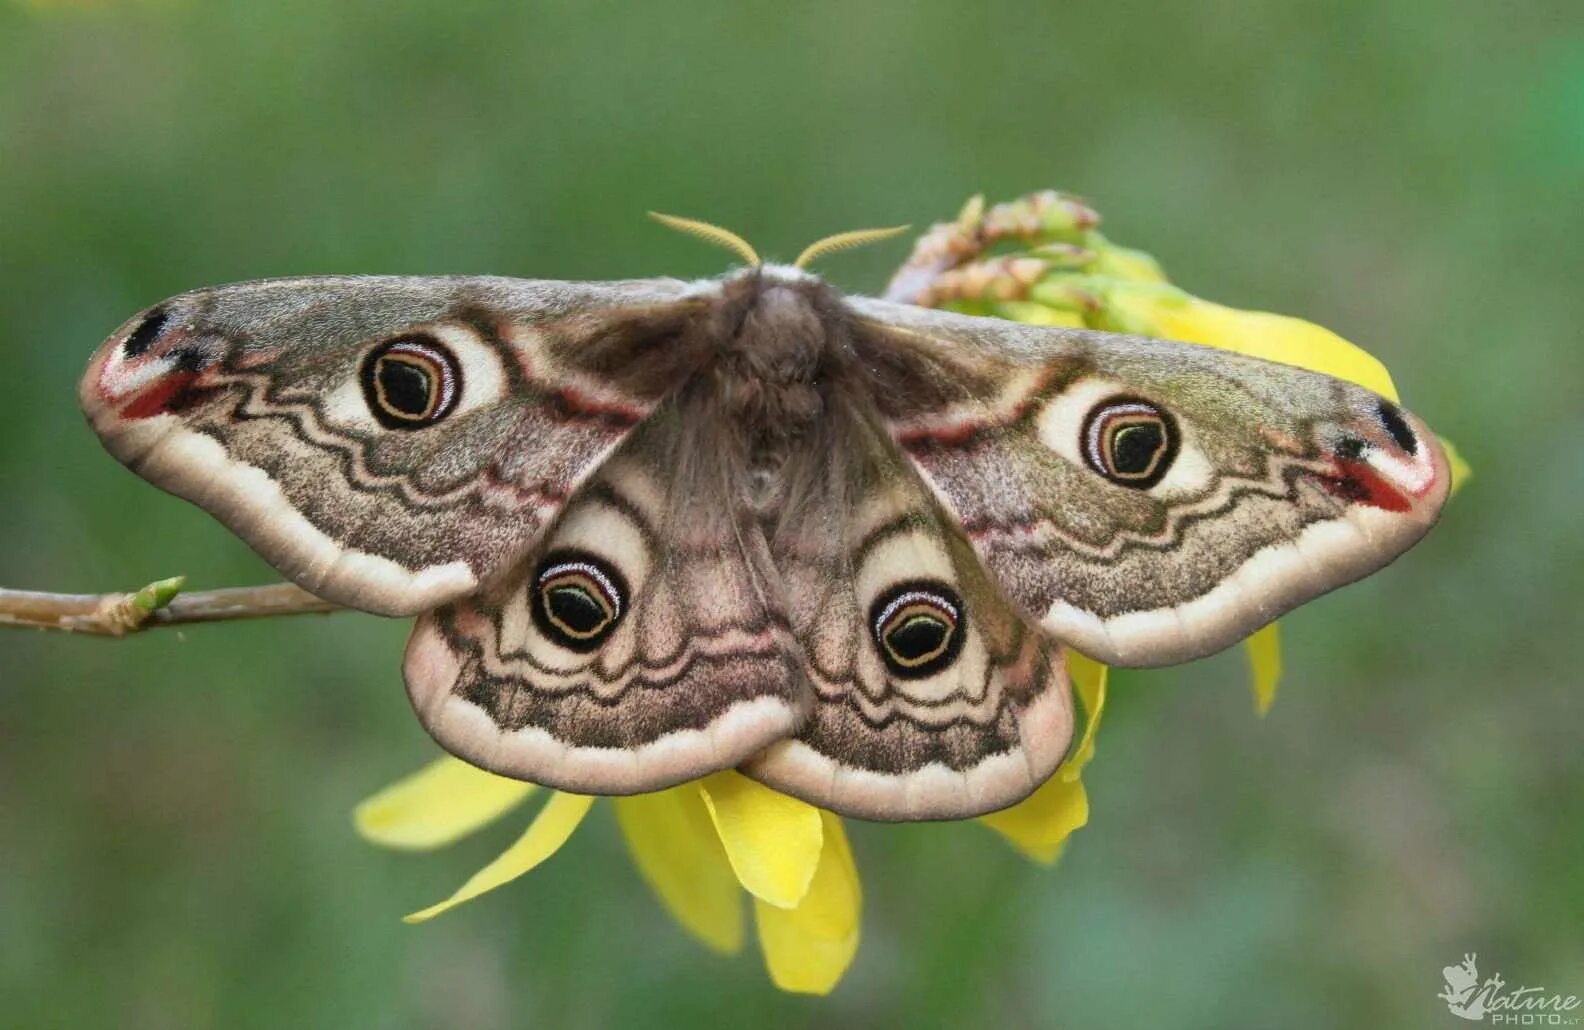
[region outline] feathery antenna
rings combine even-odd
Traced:
[[[893,227],[850,231],[836,234],[816,241],[805,248],[792,265],[797,268],[804,269],[811,263],[821,257],[831,253],[854,248],[891,238],[908,231],[910,226],[904,225]]]
[[[763,263],[754,248],[742,237],[724,228],[702,221],[650,211],[648,215],[656,221],[670,228],[686,233],[735,252],[750,265],[757,266]]]

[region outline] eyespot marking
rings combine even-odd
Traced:
[[[368,409],[385,428],[400,430],[421,429],[441,421],[454,410],[461,395],[462,379],[459,362],[451,351],[433,337],[422,335],[395,339],[376,347],[365,359],[359,375]]]
[[[627,589],[624,579],[608,562],[587,552],[560,549],[543,558],[532,581],[531,616],[537,628],[554,643],[570,650],[587,653],[598,648],[616,628],[625,613]]]
[[[919,580],[896,584],[875,600],[870,611],[870,628],[878,653],[892,675],[905,679],[915,679],[930,676],[950,666],[961,652],[966,611],[961,597],[947,585],[937,581]]]
[[[126,338],[122,346],[123,355],[130,358],[139,357],[147,351],[163,332],[169,323],[170,313],[162,307],[156,307],[148,312],[144,318]]]
[[[1388,400],[1382,399],[1378,401],[1378,418],[1384,428],[1398,446],[1410,456],[1418,453],[1418,439],[1412,428],[1405,419],[1400,408]]]
[[[1117,485],[1138,489],[1146,489],[1158,483],[1168,472],[1177,454],[1180,438],[1175,421],[1169,413],[1149,402],[1135,397],[1115,396],[1098,403],[1085,419],[1081,431],[1080,451],[1091,469]]]

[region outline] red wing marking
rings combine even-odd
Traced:
[[[120,418],[134,420],[152,417],[167,413],[175,403],[182,400],[199,376],[197,372],[174,372],[159,379],[134,395],[119,411]]]
[[[1337,464],[1338,471],[1336,475],[1316,477],[1329,492],[1348,501],[1367,505],[1391,512],[1402,513],[1412,509],[1412,501],[1387,481],[1380,473],[1367,463],[1359,461],[1339,460]]]

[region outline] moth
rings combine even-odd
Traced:
[[[83,409],[110,452],[144,478],[208,510],[299,586],[332,601],[385,616],[417,616],[402,669],[415,714],[443,748],[484,769],[570,791],[605,795],[652,791],[728,768],[839,814],[888,821],[970,817],[1019,802],[1052,774],[1074,743],[1066,648],[1121,667],[1184,662],[1224,648],[1310,598],[1383,567],[1429,530],[1449,491],[1448,461],[1425,424],[1387,399],[1328,376],[1193,345],[1076,329],[1034,327],[843,294],[802,267],[763,263],[747,248],[747,264],[713,279],[565,282],[486,277],[328,277],[267,280],[186,292],[132,317],[95,352],[79,388]]]

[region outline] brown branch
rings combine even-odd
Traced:
[[[86,594],[63,594],[0,589],[0,627],[35,628],[118,637],[155,627],[314,613],[328,613],[344,609],[289,583],[182,593],[183,577],[155,582],[133,593]]]

